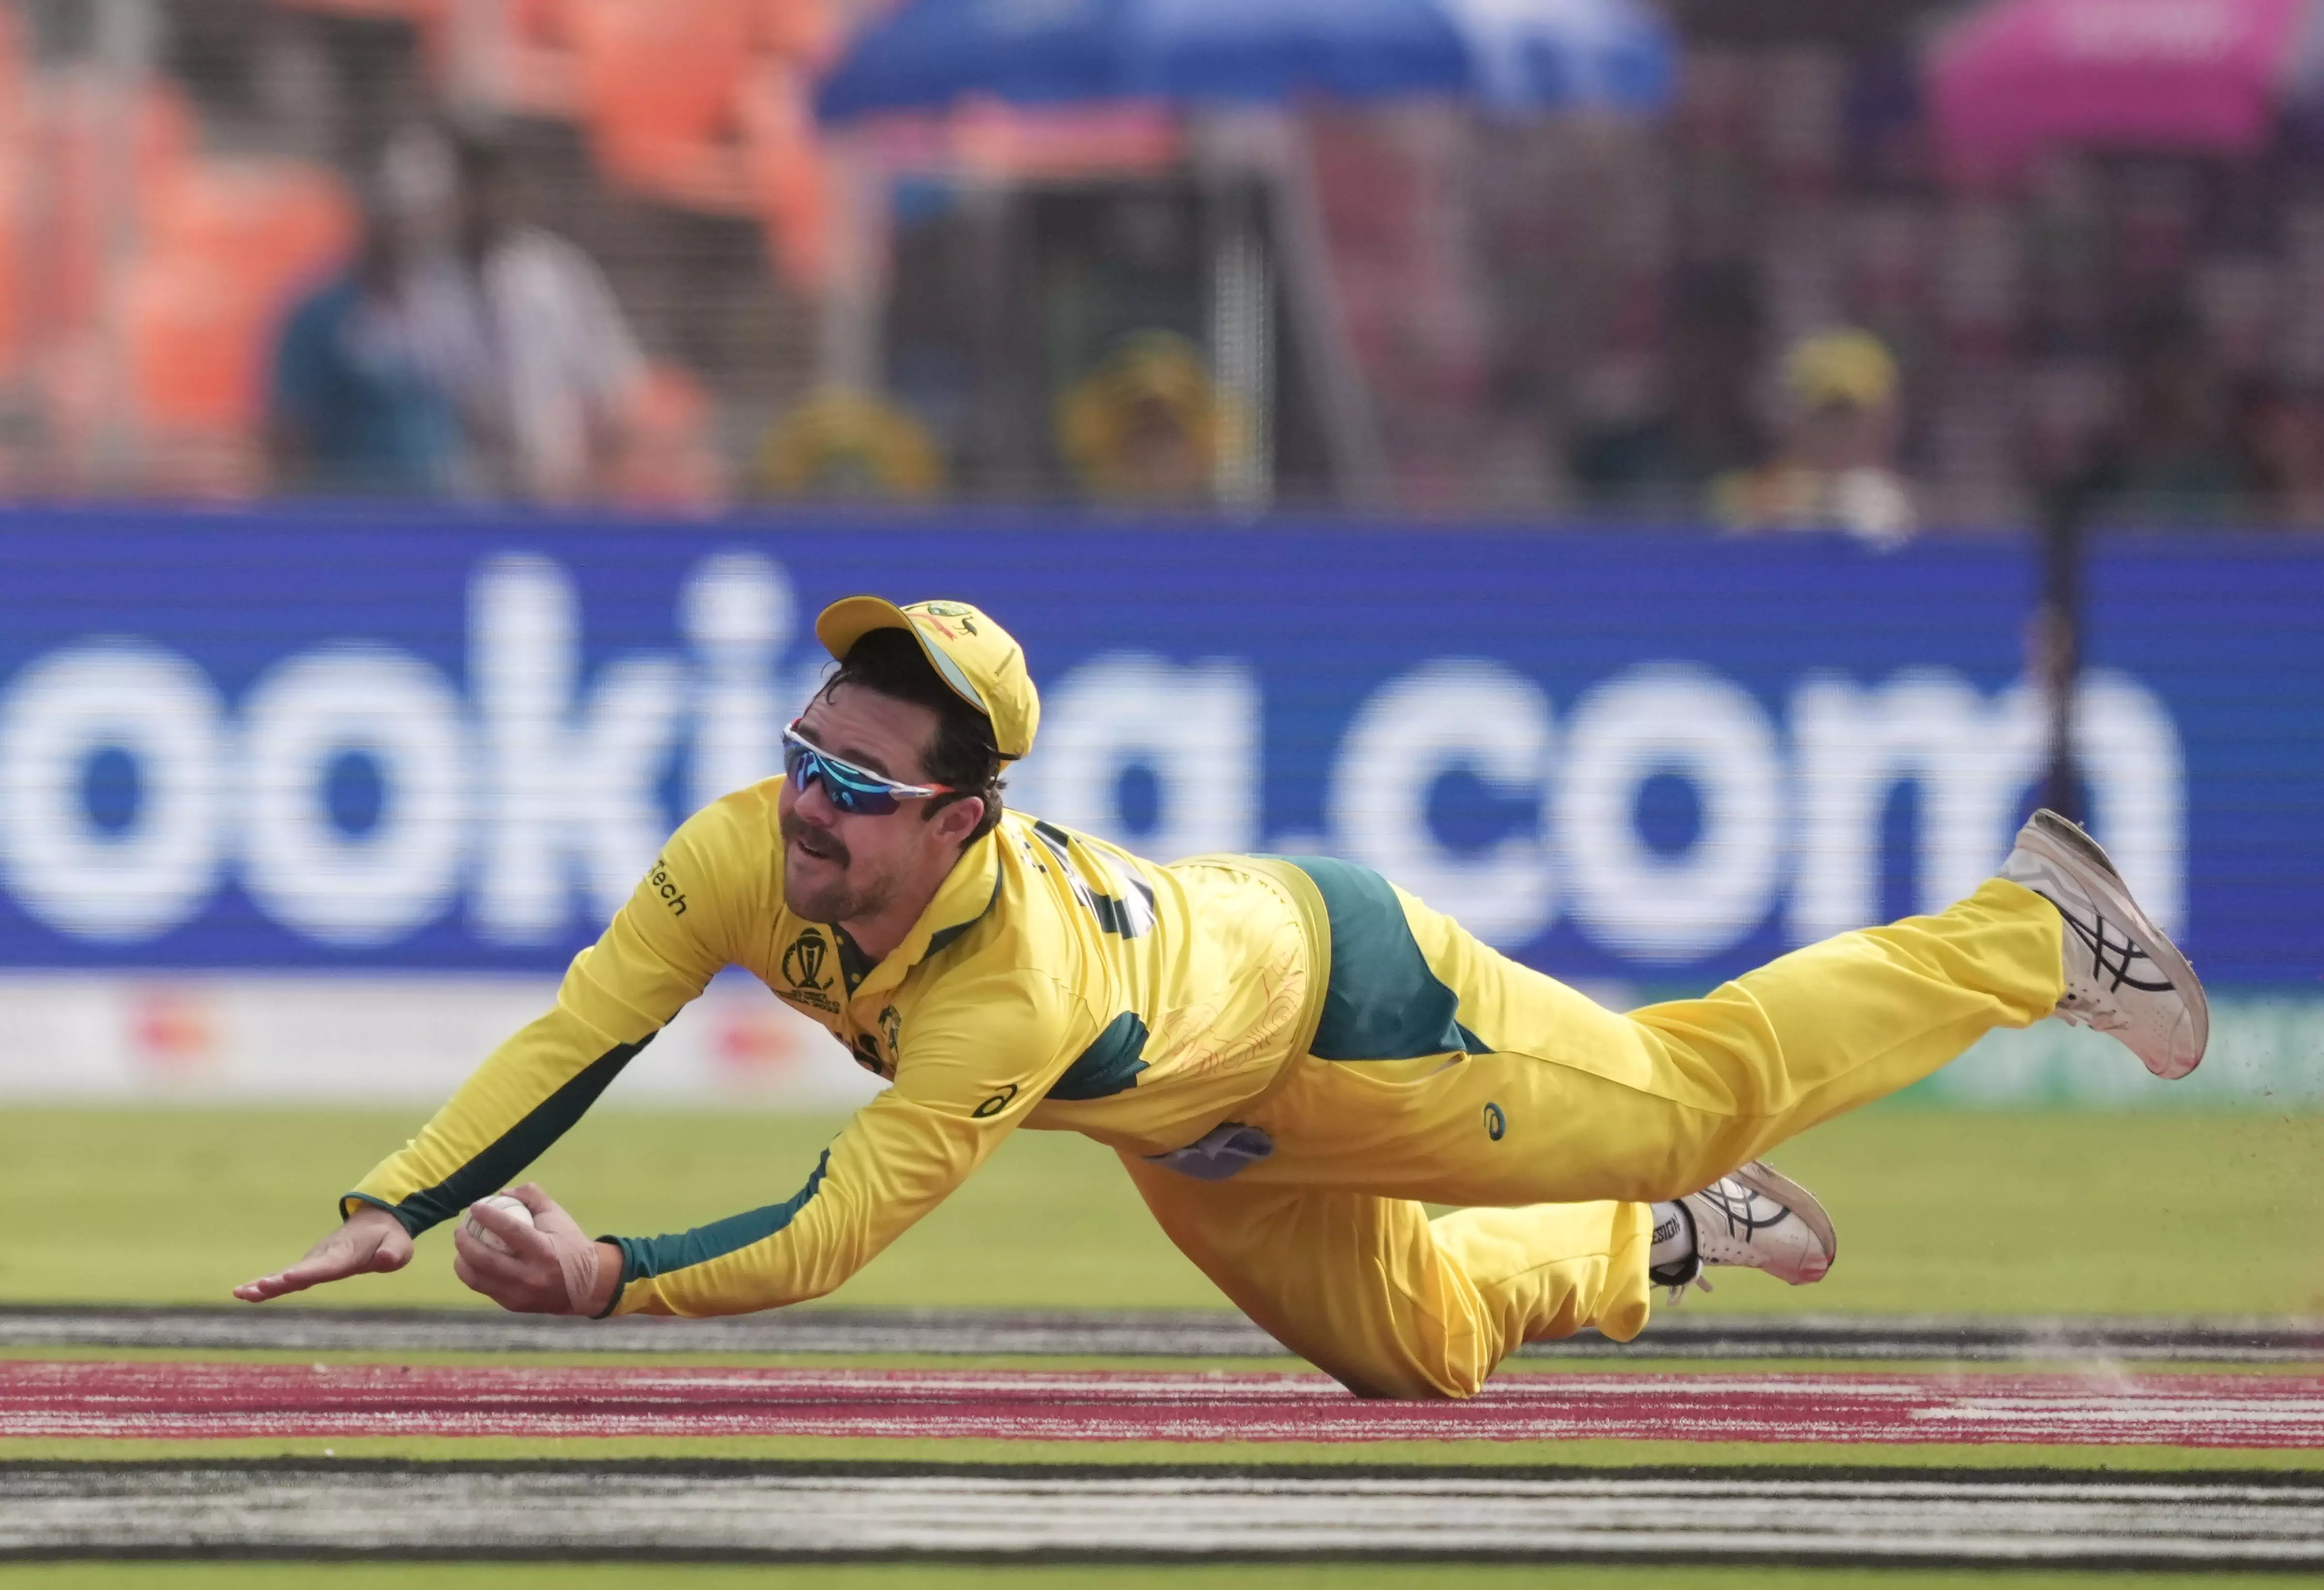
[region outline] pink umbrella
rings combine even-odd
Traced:
[[[1928,67],[1941,157],[1949,178],[1970,184],[2009,180],[2051,147],[2249,155],[2266,145],[2277,109],[2302,92],[2313,73],[2319,40],[2315,0],[1991,0],[1958,23],[1934,47]]]

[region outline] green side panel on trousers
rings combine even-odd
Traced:
[[[1385,877],[1370,869],[1329,857],[1286,857],[1314,882],[1325,904],[1331,944],[1331,975],[1311,1054],[1324,1060],[1396,1060],[1457,1051],[1483,1052],[1489,1048],[1457,1021],[1458,996],[1434,975],[1406,920],[1401,903]]]

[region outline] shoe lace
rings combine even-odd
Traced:
[[[1699,1270],[1691,1280],[1680,1282],[1669,1287],[1665,1306],[1676,1306],[1683,1302],[1691,1287],[1699,1288],[1707,1294],[1716,1290],[1708,1277],[1707,1268]]]
[[[2128,1016],[2118,1008],[2089,998],[2080,993],[2070,993],[2061,999],[2055,1012],[2061,1020],[2101,1032],[2111,1033],[2126,1030],[2131,1024]]]

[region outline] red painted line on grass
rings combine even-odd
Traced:
[[[1471,1402],[1360,1401],[1322,1376],[613,1368],[521,1368],[0,1361],[0,1437],[199,1438],[384,1436],[645,1437],[792,1436],[1046,1440],[1296,1441],[1634,1439],[1747,1442],[2156,1444],[2192,1447],[2324,1447],[2324,1377],[2236,1377],[1554,1374],[1506,1377]]]

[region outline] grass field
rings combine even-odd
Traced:
[[[1830,1123],[1785,1147],[1776,1160],[1825,1199],[1842,1234],[1842,1259],[1822,1286],[1794,1290],[1741,1275],[1686,1306],[1706,1310],[2324,1315],[2324,1252],[2303,1236],[2324,1225],[2324,1114],[1982,1114],[1906,1105],[1875,1109]],[[0,1257],[0,1300],[224,1304],[232,1284],[294,1259],[332,1221],[334,1197],[411,1131],[417,1113],[15,1109],[0,1115],[0,1205],[14,1216]],[[1109,1152],[1078,1137],[1020,1132],[965,1188],[834,1297],[837,1304],[986,1307],[1223,1307],[1222,1299],[1154,1228]],[[680,1228],[790,1196],[838,1122],[781,1116],[607,1113],[587,1120],[537,1167],[535,1175],[591,1229],[646,1233]],[[374,1306],[480,1303],[450,1276],[448,1243],[436,1238],[403,1274],[362,1279],[301,1298],[304,1302]]]
[[[2324,1115],[1987,1114],[1896,1105],[1831,1123],[1775,1156],[1826,1200],[1842,1232],[1842,1260],[1824,1286],[1796,1290],[1739,1274],[1690,1311],[2324,1316],[2324,1254],[2304,1238],[2324,1215]],[[332,1220],[334,1196],[411,1131],[417,1113],[32,1109],[0,1114],[0,1205],[16,1216],[0,1255],[0,1302],[230,1303],[231,1284],[292,1259]],[[1179,1567],[371,1563],[187,1562],[0,1564],[5,1590],[264,1590],[317,1585],[350,1590],[585,1590],[618,1585],[697,1590],[811,1583],[816,1590],[1965,1590],[1999,1579],[2008,1590],[2255,1589],[2289,1576],[1708,1567],[1351,1564]],[[1217,1308],[1224,1302],[1154,1228],[1109,1153],[1078,1138],[1020,1132],[975,1179],[832,1299],[836,1305],[980,1308]],[[789,1196],[838,1122],[789,1117],[605,1113],[584,1123],[534,1171],[589,1227],[641,1232],[679,1228]],[[2203,1453],[2172,1447],[1766,1447],[1631,1440],[1203,1448],[1218,1463],[1746,1466],[1765,1463],[2046,1467],[2064,1474],[2166,1468],[2312,1469],[2319,1455],[2296,1448]],[[1020,1441],[799,1438],[524,1440],[493,1437],[300,1438],[247,1441],[0,1441],[0,1459],[397,1456],[482,1460],[579,1456],[1042,1463],[1186,1462],[1193,1450],[1130,1440],[1100,1451]],[[298,1300],[343,1306],[485,1305],[457,1286],[440,1235],[402,1275],[364,1278]]]

